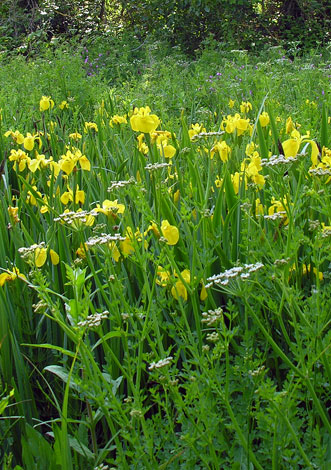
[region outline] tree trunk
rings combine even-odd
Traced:
[[[99,25],[100,25],[104,22],[105,12],[105,8],[106,0],[101,0],[100,10],[99,17]]]

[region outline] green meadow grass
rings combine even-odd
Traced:
[[[0,261],[1,469],[265,469],[327,469],[331,461],[329,406],[330,374],[330,262],[331,212],[330,63],[327,49],[303,58],[288,59],[278,47],[257,58],[244,52],[207,48],[192,62],[174,49],[163,55],[160,43],[139,50],[124,49],[121,58],[95,45],[89,50],[64,51],[27,61],[19,56],[0,65],[0,148],[1,162]]]

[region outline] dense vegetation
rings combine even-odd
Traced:
[[[281,1],[261,0],[165,0],[161,2],[157,0],[138,1],[116,0],[2,0],[0,7],[0,49],[24,48],[26,54],[41,47],[41,40],[56,41],[60,35],[78,37],[82,40],[102,34],[106,37],[128,33],[142,40],[152,35],[155,40],[165,40],[192,54],[209,37],[228,46],[257,51],[267,44],[287,46],[288,42],[294,42],[304,50],[330,42],[331,20],[331,9],[329,0],[285,0]]]
[[[329,470],[331,462],[330,384],[331,238],[331,76],[330,45],[319,42],[328,2],[315,2],[322,14],[306,16],[312,2],[243,2],[242,17],[234,16],[231,2],[190,1],[190,15],[179,16],[185,1],[143,2],[3,1],[1,13],[0,100],[0,460],[2,470],[211,469]],[[312,27],[311,42],[293,35],[295,23],[286,32],[294,42],[285,42],[285,6]],[[223,4],[224,31],[217,26],[218,17],[209,8],[216,3]],[[177,21],[184,25],[179,36],[172,35]],[[271,33],[272,19],[277,19],[277,39]],[[236,32],[226,44],[223,37],[232,29]],[[268,35],[263,37],[262,20],[268,24]],[[243,28],[243,37],[236,36],[239,22]],[[200,25],[191,36],[192,23]]]

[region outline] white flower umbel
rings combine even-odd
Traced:
[[[90,237],[86,242],[86,246],[88,247],[92,247],[96,245],[100,245],[109,243],[113,241],[124,241],[126,237],[123,237],[119,234],[112,235],[103,233],[99,235],[101,236]]]
[[[171,356],[168,357],[160,360],[157,363],[153,362],[149,365],[148,369],[150,370],[159,369],[169,365],[173,359],[173,357]]]
[[[66,223],[70,225],[71,224],[75,221],[78,220],[82,222],[82,223],[86,223],[88,219],[89,216],[96,217],[97,217],[98,213],[94,211],[84,211],[76,212],[70,211],[68,212],[64,212],[54,219],[55,222],[61,221]]]
[[[265,366],[263,365],[254,370],[249,370],[248,373],[253,377],[257,376],[263,373],[265,369]]]
[[[213,333],[208,333],[206,337],[207,341],[214,343],[216,343],[219,339],[219,334],[216,332],[211,332]]]
[[[331,237],[331,229],[327,228],[324,228],[322,232],[322,238],[324,238]]]
[[[281,259],[277,259],[274,261],[274,265],[277,266],[277,267],[286,265],[290,262],[290,258],[288,256],[287,258]]]
[[[98,465],[98,466],[93,469],[95,470],[111,470],[109,466],[104,464],[102,464]]]
[[[103,312],[87,316],[86,320],[77,323],[77,326],[82,327],[92,328],[100,326],[102,320],[107,318],[109,314],[108,310]]]
[[[268,220],[272,220],[283,219],[286,215],[286,211],[280,211],[270,215],[263,215],[264,219]]]
[[[37,304],[32,304],[32,307],[34,311],[34,313],[39,313],[44,311],[48,306],[49,305],[45,302],[41,300],[39,300]]]
[[[213,132],[202,132],[193,136],[192,137],[192,141],[197,140],[203,138],[216,136],[220,136],[224,134],[226,132],[224,131],[217,131]]]
[[[169,163],[157,163],[153,164],[149,164],[143,168],[149,171],[153,171],[164,168],[169,167],[172,165]]]
[[[318,220],[314,220],[308,219],[309,226],[308,230],[312,232],[313,231],[319,229],[321,225],[321,222]]]
[[[283,155],[274,155],[270,157],[271,158],[261,160],[261,166],[266,166],[287,165],[297,161],[300,154],[295,157],[287,157],[287,158]]]
[[[210,282],[204,287],[208,288],[215,284],[226,285],[230,282],[229,281],[238,277],[242,279],[248,278],[252,272],[254,272],[260,269],[265,265],[259,262],[254,264],[245,264],[242,266],[237,266],[225,271],[222,273],[212,276],[206,280]]]
[[[313,168],[315,169],[310,169],[309,172],[310,175],[318,176],[331,175],[331,169],[323,168]]]
[[[28,262],[31,258],[31,256],[34,256],[36,249],[41,249],[46,248],[45,243],[46,242],[42,242],[38,244],[34,244],[29,247],[22,247],[18,249],[18,252],[20,256],[23,260]]]
[[[201,322],[207,324],[207,326],[211,326],[215,324],[219,321],[221,320],[223,313],[223,309],[220,307],[215,310],[208,310],[207,312],[203,312],[202,315],[203,318],[202,318]]]
[[[110,192],[115,189],[122,188],[126,186],[131,184],[135,184],[136,182],[134,178],[132,177],[128,180],[116,181],[112,183],[110,187],[108,187],[107,191]]]

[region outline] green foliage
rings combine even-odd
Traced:
[[[222,42],[227,49],[238,48],[252,50],[261,50],[266,44],[271,45],[283,44],[286,49],[309,50],[321,44],[326,45],[330,39],[330,20],[328,0],[315,0],[311,2],[289,0],[281,1],[235,0],[165,0],[161,3],[156,0],[139,1],[115,0],[82,1],[76,0],[46,0],[22,2],[18,0],[4,0],[0,9],[0,29],[2,33],[0,43],[0,51],[7,53],[17,48],[26,55],[30,56],[41,51],[46,47],[56,46],[60,38],[75,38],[81,41],[100,39],[105,35],[115,40],[123,35],[130,34],[141,43],[147,38],[167,42],[172,46],[180,46],[181,50],[191,55],[207,40]]]
[[[272,1],[264,2],[264,9],[262,12],[262,21],[266,21],[265,25],[277,39],[282,41],[284,45],[294,42],[297,48],[302,48],[308,50],[319,44],[327,44],[330,40],[330,6],[328,0],[300,1],[287,0],[280,2],[276,2]]]
[[[256,18],[255,7],[255,2],[249,2],[241,0],[226,1],[222,0],[185,1],[167,0],[161,3],[154,0],[146,2],[133,2],[119,1],[123,9],[123,16],[128,27],[132,27],[137,35],[141,35],[142,31],[152,33],[159,37],[166,39],[173,45],[180,45],[185,52],[193,53],[210,34],[218,41],[226,41],[234,47],[250,47],[253,37],[256,33],[254,23]]]

